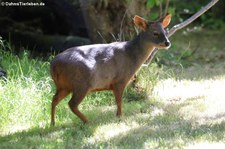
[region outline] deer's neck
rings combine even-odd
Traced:
[[[147,59],[150,55],[154,49],[154,47],[150,41],[149,43],[149,39],[145,38],[145,33],[141,32],[139,35],[132,40],[127,42],[126,46],[126,51],[131,58],[133,62],[134,62],[137,67],[140,67]]]

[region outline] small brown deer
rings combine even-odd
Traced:
[[[122,116],[122,98],[123,92],[129,81],[139,69],[149,56],[154,48],[170,48],[170,43],[167,37],[164,29],[169,23],[171,19],[171,15],[167,15],[166,17],[157,21],[149,21],[137,16],[134,17],[134,22],[136,26],[140,28],[141,32],[133,40],[125,42],[115,42],[108,44],[95,44],[83,46],[73,47],[57,55],[51,62],[51,75],[56,87],[56,93],[53,98],[52,102],[51,117],[51,124],[55,126],[55,108],[60,101],[70,93],[72,93],[72,97],[69,102],[69,106],[73,113],[77,115],[83,122],[87,122],[89,120],[79,111],[78,107],[82,100],[83,100],[87,93],[97,91],[108,90],[112,90],[117,104],[117,116]]]

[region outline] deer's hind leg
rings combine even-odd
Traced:
[[[57,90],[54,96],[53,97],[52,101],[51,114],[51,125],[53,125],[54,127],[55,123],[55,113],[56,107],[61,100],[69,94],[69,91],[64,90],[60,89],[57,89]]]
[[[79,105],[84,98],[88,92],[88,89],[86,88],[81,90],[76,90],[75,93],[74,91],[72,97],[68,104],[69,104],[69,106],[72,112],[80,118],[84,123],[88,122],[88,120],[85,115],[80,112],[78,108]]]

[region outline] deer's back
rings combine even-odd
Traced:
[[[127,56],[124,48],[125,42],[118,42],[120,43],[102,44],[90,45],[71,48],[63,52],[55,57],[51,63],[51,71],[52,77],[56,84],[63,78],[63,82],[70,85],[71,88],[74,88],[74,85],[77,85],[86,83],[87,86],[90,86],[90,90],[94,90],[109,89],[113,82],[120,81],[120,79],[124,79],[126,77],[130,78],[127,75],[129,68],[125,69],[130,65],[130,60]]]

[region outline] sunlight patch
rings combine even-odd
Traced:
[[[213,143],[209,142],[211,143],[207,142],[201,142],[197,143],[193,145],[191,145],[187,147],[184,148],[187,149],[203,149],[201,148],[207,149],[211,149],[215,148],[216,149],[220,149],[225,148],[225,143],[220,142],[218,143]]]
[[[87,142],[90,144],[101,143],[101,141],[105,141],[115,137],[120,137],[126,134],[126,132],[127,132],[140,126],[139,125],[139,124],[135,122],[130,123],[132,124],[120,123],[114,123],[103,125],[98,127],[90,138],[88,138]]]
[[[0,132],[0,136],[3,135],[7,135],[20,132],[27,130],[32,126],[28,125],[24,125],[26,124],[22,125],[16,125],[4,127],[4,129],[1,129]]]
[[[153,94],[159,97],[164,100],[181,100],[200,96],[204,96],[205,92],[205,89],[204,85],[203,87],[201,82],[185,80],[177,81],[173,79],[166,79],[168,80],[161,81],[155,86]]]
[[[195,80],[196,81],[190,80],[181,80],[167,79],[160,82],[156,85],[153,92],[154,96],[158,97],[167,104],[174,104],[181,105],[178,112],[182,114],[185,118],[189,119],[193,119],[201,124],[206,123],[219,123],[225,120],[224,113],[225,115],[225,94],[224,90],[225,86],[225,79],[221,77],[217,77],[217,79]]]

